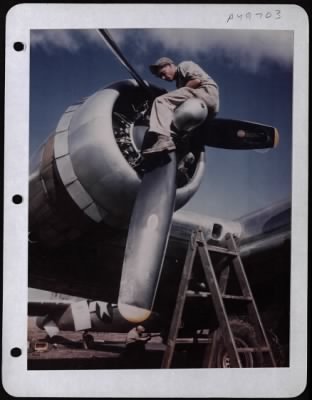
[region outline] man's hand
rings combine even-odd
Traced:
[[[150,334],[146,334],[148,335],[144,336],[144,339],[147,343],[150,339],[151,341],[151,335]]]
[[[186,87],[189,87],[195,89],[199,87],[200,87],[201,82],[200,79],[191,79],[193,80],[189,80],[186,84]]]

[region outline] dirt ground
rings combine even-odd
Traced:
[[[28,327],[28,369],[40,370],[69,369],[102,369],[159,368],[165,347],[162,343],[160,337],[154,337],[147,343],[145,353],[136,356],[132,354],[129,358],[126,349],[126,333],[102,333],[92,332],[93,341],[87,347],[82,340],[82,332],[60,332],[51,339],[47,337],[46,333],[37,327],[35,323],[35,319],[29,318]]]

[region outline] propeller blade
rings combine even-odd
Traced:
[[[150,316],[156,293],[168,240],[175,203],[176,191],[176,168],[177,164],[175,152],[149,157],[152,163],[155,157],[155,166],[145,173],[137,196],[130,223],[124,259],[118,302],[119,312],[129,321],[135,323],[143,321]]]
[[[131,75],[143,89],[147,92],[150,97],[154,97],[150,88],[135,70],[125,57],[119,48],[116,43],[107,29],[99,29],[97,30],[101,37],[106,43],[114,54]]]
[[[202,143],[208,146],[229,149],[260,149],[273,148],[277,146],[279,141],[279,134],[277,129],[271,126],[261,124],[252,122],[227,119],[221,119],[217,118],[215,119],[206,120],[194,133]]]

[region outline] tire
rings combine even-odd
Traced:
[[[258,344],[254,328],[248,323],[239,319],[233,319],[229,321],[233,333],[237,348],[258,347]],[[215,354],[212,363],[212,368],[231,368],[231,364],[229,355],[224,343],[224,341],[221,335],[218,335],[219,339],[217,339]],[[243,368],[247,368],[264,367],[263,354],[259,352],[247,352],[245,353],[239,353],[240,358],[241,362]]]
[[[270,343],[270,344],[276,364],[277,367],[288,367],[289,365],[289,357],[286,349],[280,342],[278,336],[272,331],[274,330],[268,330],[267,332],[267,336]]]

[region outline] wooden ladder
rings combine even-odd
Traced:
[[[243,367],[239,353],[244,352],[259,352],[263,354],[265,364],[268,366],[276,367],[276,363],[259,314],[244,268],[236,241],[232,234],[227,234],[224,247],[217,246],[208,244],[201,229],[199,229],[193,232],[189,243],[177,297],[176,305],[170,327],[166,348],[163,356],[161,368],[170,368],[172,362],[185,303],[187,297],[204,297],[211,296],[220,329],[216,330],[213,336],[212,346],[209,346],[210,351],[208,353],[208,344],[204,358],[203,367],[210,367],[216,345],[218,332],[220,332],[229,356],[231,367]],[[229,301],[241,301],[246,303],[248,317],[251,324],[255,331],[258,347],[237,347],[236,342],[231,327],[226,309],[224,300]],[[188,290],[195,258],[198,251],[203,269],[205,278],[209,292],[194,293],[194,291]],[[241,293],[240,295],[226,294],[227,286],[231,268],[236,276]],[[220,253],[222,256],[217,265],[213,266],[210,253]],[[220,275],[218,280],[216,276],[216,269],[218,269]]]

